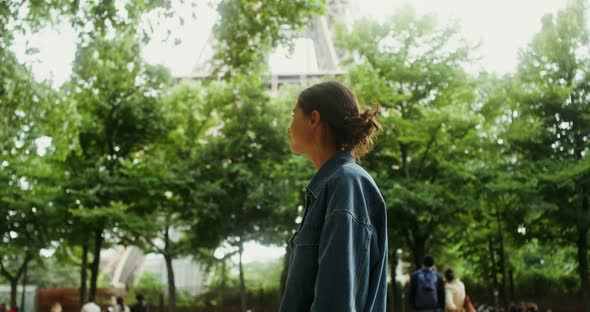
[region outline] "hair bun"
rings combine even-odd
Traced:
[[[367,109],[362,113],[353,113],[346,117],[343,126],[340,130],[344,132],[345,142],[342,146],[343,149],[354,151],[357,157],[361,157],[370,152],[373,147],[372,136],[375,131],[382,130],[382,127],[376,117],[379,112],[379,106],[378,104],[374,110]]]

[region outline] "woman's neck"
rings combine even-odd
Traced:
[[[339,150],[335,148],[324,148],[317,150],[317,152],[308,156],[312,162],[318,171],[323,165],[326,162],[334,156]]]

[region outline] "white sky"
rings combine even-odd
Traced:
[[[567,0],[388,0],[351,0],[352,10],[354,17],[370,16],[377,20],[382,20],[388,16],[397,8],[409,3],[413,5],[419,14],[436,13],[442,23],[456,18],[462,24],[465,37],[472,42],[482,41],[482,45],[477,55],[481,56],[481,67],[489,71],[501,73],[513,71],[517,61],[518,51],[530,41],[534,33],[540,29],[540,18],[546,13],[555,12],[566,5]],[[211,27],[218,15],[204,2],[194,10],[176,5],[185,17],[185,26],[173,29],[173,34],[182,39],[182,43],[178,45],[160,42],[161,34],[157,34],[155,39],[145,47],[143,55],[148,62],[162,64],[170,68],[174,76],[188,76],[196,64],[203,47],[209,36]],[[58,26],[54,29],[47,29],[33,36],[29,36],[30,46],[38,48],[41,52],[32,56],[25,56],[25,38],[19,38],[15,45],[15,50],[22,61],[31,64],[37,79],[53,79],[55,84],[59,85],[68,78],[75,51],[75,33],[65,25]],[[270,64],[273,72],[297,72],[303,70],[313,70],[317,68],[313,51],[313,44],[307,40],[303,39],[297,41],[294,55],[288,58],[284,49],[270,57]],[[197,20],[190,19],[191,11],[196,11]]]
[[[258,262],[263,262],[272,260],[277,259],[281,257],[285,254],[285,247],[278,247],[266,246],[259,244],[255,242],[248,242],[244,244],[244,252],[242,256],[243,263]],[[221,247],[216,250],[215,256],[221,259],[225,253],[231,252],[234,249]],[[231,258],[232,262],[238,263],[239,259],[239,255],[236,255]]]
[[[411,0],[356,0],[363,3],[358,8],[362,15],[374,17],[380,21],[393,10],[405,4],[412,4],[419,14],[436,13],[441,23],[456,19],[461,23],[463,36],[473,43],[482,42],[478,55],[481,56],[481,65],[486,70],[500,73],[513,72],[517,63],[518,51],[529,43],[533,36],[541,27],[540,18],[547,13],[554,13],[567,5],[567,0]]]

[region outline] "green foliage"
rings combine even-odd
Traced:
[[[248,293],[248,297],[252,299],[251,301],[256,301],[257,297],[262,296],[275,298],[279,289],[279,284],[280,278],[283,268],[283,258],[265,262],[252,262],[244,264],[244,274],[246,278],[246,284],[249,285]],[[210,272],[209,279],[207,283],[209,285],[208,290],[202,297],[204,300],[203,304],[209,304],[217,306],[233,301],[237,302],[239,297],[239,278],[238,273],[234,271],[223,278],[220,270],[215,270]],[[222,278],[226,279],[222,282]]]
[[[0,116],[0,184],[0,211],[4,217],[0,223],[0,233],[3,243],[0,249],[0,272],[13,288],[23,275],[27,265],[39,258],[39,250],[48,246],[54,240],[59,239],[57,228],[61,227],[62,214],[57,205],[60,191],[60,176],[56,162],[63,158],[63,151],[56,152],[56,148],[63,148],[71,136],[63,125],[68,123],[66,113],[71,111],[71,103],[62,94],[50,88],[50,84],[35,81],[29,69],[18,62],[13,52],[8,49],[12,41],[13,31],[23,27],[22,23],[13,21],[20,7],[14,2],[3,2],[0,6]],[[38,151],[40,139],[51,140],[54,145]],[[29,8],[27,18],[42,11],[37,5]],[[16,299],[13,295],[10,301],[15,305]],[[3,22],[10,22],[13,29]]]
[[[590,309],[590,283],[588,275],[588,240],[590,228],[590,200],[589,193],[590,185],[588,159],[590,124],[590,109],[588,105],[590,61],[587,54],[580,52],[585,50],[590,39],[586,15],[586,1],[571,1],[566,8],[553,15],[546,15],[542,20],[542,29],[536,34],[528,47],[522,51],[516,78],[517,85],[512,96],[517,114],[511,132],[522,131],[522,135],[509,137],[510,146],[517,151],[520,157],[530,162],[530,166],[537,179],[537,188],[545,204],[536,216],[529,228],[533,236],[548,242],[559,240],[576,246],[581,289],[586,299],[586,310]]]
[[[70,180],[70,186],[80,209],[78,216],[100,226],[115,226],[124,215],[111,214],[116,210],[122,212],[121,208],[126,206],[123,201],[128,199],[126,194],[130,186],[125,184],[129,182],[119,171],[123,165],[134,160],[138,152],[141,154],[145,147],[165,134],[165,125],[157,104],[160,92],[169,82],[169,73],[145,64],[139,57],[139,45],[134,33],[124,32],[111,39],[103,37],[87,43],[82,42],[76,56],[72,79],[65,92],[76,101],[77,111],[80,121],[77,131],[79,135],[75,147],[68,157],[68,170],[76,173]],[[103,206],[102,212],[95,209]]]
[[[362,104],[370,106],[377,102],[383,107],[381,121],[385,131],[377,138],[375,151],[367,158],[367,167],[371,169],[380,182],[380,186],[389,207],[390,241],[395,247],[408,246],[412,252],[414,264],[418,267],[425,252],[426,243],[433,239],[432,245],[441,244],[449,233],[440,230],[444,224],[451,221],[453,216],[469,207],[469,198],[460,196],[466,192],[457,192],[457,186],[468,188],[475,181],[467,165],[477,159],[479,138],[475,129],[481,118],[471,108],[476,97],[473,91],[474,84],[461,67],[469,60],[470,47],[463,42],[456,26],[439,26],[433,16],[417,16],[412,8],[406,7],[382,24],[368,20],[362,20],[356,23],[350,33],[342,32],[338,35],[341,46],[360,60],[352,65],[347,77]]]
[[[275,0],[262,2],[243,0],[221,0],[217,6],[217,10],[221,16],[221,20],[215,25],[213,30],[217,43],[215,47],[215,58],[217,71],[224,75],[235,76],[235,71],[239,73],[245,73],[250,79],[254,78],[250,74],[253,69],[259,69],[267,54],[281,44],[289,44],[299,34],[303,27],[307,25],[312,15],[318,15],[324,11],[325,0],[302,1],[304,0],[282,1]]]
[[[158,276],[152,273],[148,272],[144,272],[139,279],[133,290],[134,294],[142,293],[146,299],[148,299],[150,303],[154,304],[159,300],[160,296],[165,293],[164,289],[164,285]],[[128,298],[129,302],[135,301],[135,296],[131,296],[134,298]]]
[[[30,281],[42,287],[77,286],[80,244],[87,243],[96,230],[107,235],[106,245],[120,243],[135,246],[173,258],[187,253],[210,266],[209,294],[197,299],[179,290],[178,304],[237,302],[240,282],[230,261],[213,257],[215,249],[225,243],[238,247],[251,240],[282,247],[296,226],[302,188],[314,174],[313,166],[303,157],[291,154],[286,131],[300,86],[283,86],[276,97],[268,97],[264,85],[265,55],[280,44],[288,44],[305,27],[312,15],[324,12],[325,1],[260,1],[224,0],[217,3],[221,19],[215,27],[216,53],[213,66],[227,81],[181,82],[174,84],[167,69],[147,64],[141,59],[142,47],[156,25],[174,17],[170,1],[63,1],[8,1],[0,2],[0,208],[1,261],[5,279],[16,279],[25,259],[30,262]],[[451,265],[468,283],[499,288],[512,269],[518,296],[550,296],[549,287],[570,293],[587,288],[587,241],[590,228],[590,162],[588,155],[590,136],[588,33],[584,1],[577,0],[558,13],[543,17],[541,29],[521,53],[516,75],[468,74],[464,69],[475,47],[463,41],[457,24],[440,25],[434,16],[420,16],[410,7],[403,8],[382,24],[369,20],[358,21],[350,32],[343,29],[337,35],[339,47],[351,57],[345,61],[348,71],[344,79],[354,89],[364,109],[379,103],[384,131],[377,137],[375,150],[362,161],[379,183],[388,205],[390,253],[393,262],[396,249],[403,249],[402,259],[410,259],[416,266],[425,252],[437,255],[441,269]],[[63,19],[71,22],[78,34],[78,46],[71,79],[58,91],[48,83],[35,81],[28,67],[20,64],[10,49],[14,35],[31,32]],[[283,259],[270,263],[246,263],[244,272],[250,300],[278,291]],[[156,276],[145,273],[134,290],[155,301],[166,291]],[[51,142],[43,155],[36,153],[40,137]],[[57,249],[49,260],[38,257],[40,248]]]
[[[587,136],[590,131],[590,111],[587,104],[589,60],[578,53],[588,42],[587,23],[583,14],[583,2],[575,2],[555,17],[548,15],[543,18],[543,29],[534,38],[529,48],[523,51],[518,74],[520,91],[515,93],[519,114],[516,126],[522,126],[531,129],[522,140],[515,139],[510,142],[525,155],[535,161],[536,168],[541,175],[539,183],[547,195],[547,200],[563,208],[570,205],[572,209],[560,209],[559,213],[565,213],[566,218],[555,216],[557,221],[564,220],[575,215],[581,227],[589,227],[590,215],[586,207],[576,215],[574,206],[582,206],[585,199],[581,194],[588,185],[588,169],[587,152],[590,147]],[[551,198],[556,192],[560,194],[555,198]],[[560,196],[567,192],[567,197]]]
[[[280,201],[282,194],[273,187],[275,181],[272,175],[275,164],[280,163],[289,157],[286,141],[286,127],[281,128],[275,116],[281,116],[282,112],[278,108],[268,105],[268,100],[259,88],[245,84],[229,89],[230,85],[225,86],[230,90],[231,97],[211,97],[219,102],[214,103],[222,123],[216,135],[211,137],[200,156],[201,172],[223,191],[214,197],[213,201],[225,203],[218,208],[218,217],[223,219],[216,222],[226,238],[238,237],[237,242],[243,242],[252,239],[259,239],[271,232],[274,223],[270,218],[274,212],[276,203]],[[212,216],[202,216],[206,218],[212,218]]]
[[[283,268],[282,267],[283,259],[272,260],[274,261],[262,262],[253,262],[246,264],[244,269],[245,273],[248,277],[248,284],[253,285],[253,290],[262,288],[266,291],[271,291],[278,290],[279,286],[280,276]]]
[[[79,285],[80,271],[80,267],[72,263],[61,261],[56,257],[52,256],[47,258],[42,258],[38,261],[31,263],[28,270],[27,283],[34,285],[41,289],[46,288],[77,288]]]

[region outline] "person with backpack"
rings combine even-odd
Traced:
[[[443,312],[445,308],[445,287],[443,279],[434,269],[434,257],[428,255],[424,257],[423,264],[423,268],[414,272],[411,277],[409,291],[409,302],[415,311],[428,312]]]
[[[139,292],[136,296],[137,302],[131,309],[131,312],[149,312],[149,307],[144,300],[144,295],[140,293]]]

